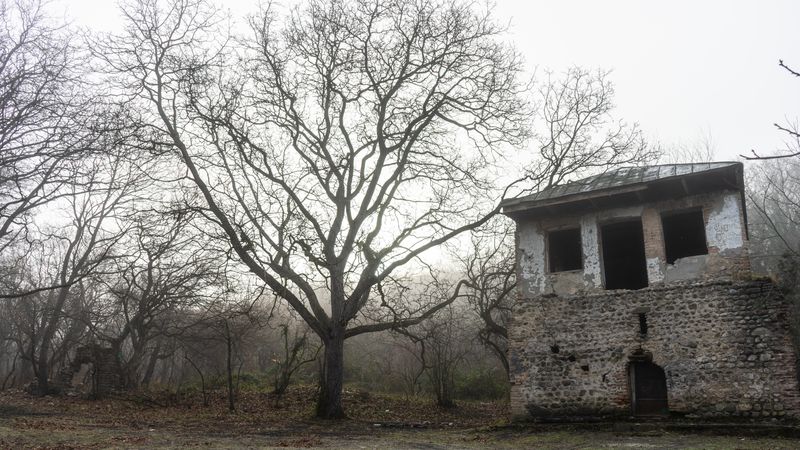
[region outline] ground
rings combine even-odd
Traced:
[[[490,402],[463,402],[453,409],[441,410],[427,401],[347,391],[345,399],[350,419],[338,423],[311,419],[314,391],[310,388],[295,388],[288,393],[286,399],[278,404],[267,395],[254,392],[243,393],[236,413],[228,413],[223,393],[210,395],[209,407],[203,406],[201,395],[147,394],[131,395],[98,401],[85,400],[75,397],[34,397],[17,390],[0,391],[0,448],[70,449],[75,448],[164,448],[187,447],[236,448],[305,447],[350,448],[564,448],[568,449],[613,448],[793,449],[800,447],[800,431],[788,426],[707,427],[685,424],[678,426],[630,423],[579,425],[507,425],[504,418],[504,405]]]

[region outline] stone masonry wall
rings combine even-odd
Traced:
[[[666,372],[669,412],[693,417],[799,417],[800,398],[796,373],[796,356],[790,341],[786,301],[769,281],[727,281],[683,282],[659,285],[636,291],[619,290],[576,296],[548,295],[522,299],[513,313],[510,327],[511,413],[514,419],[530,419],[538,417],[631,415],[628,373],[629,356],[640,349],[652,353],[652,360]],[[644,337],[639,334],[638,313],[646,313],[649,332]]]
[[[97,398],[105,397],[115,391],[122,390],[124,386],[123,380],[120,375],[121,371],[118,358],[114,349],[109,347],[105,347],[95,344],[89,344],[89,345],[78,347],[74,358],[70,367],[65,368],[70,376],[63,381],[67,387],[71,387],[72,375],[81,371],[82,367],[87,364],[91,364],[92,380],[92,395]]]

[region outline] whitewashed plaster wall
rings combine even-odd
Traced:
[[[583,256],[584,280],[587,287],[592,288],[602,287],[602,271],[600,254],[599,230],[596,215],[584,215],[580,221]]]
[[[581,291],[603,289],[603,273],[599,224],[611,220],[641,217],[645,206],[616,208],[562,220],[557,228],[572,224],[580,225],[583,259],[583,271],[578,273],[574,272],[547,273],[546,237],[550,224],[544,226],[540,221],[526,220],[518,221],[518,262],[521,294],[525,297],[551,293],[562,294],[566,293],[573,294]],[[744,226],[739,192],[730,192],[719,195],[690,197],[682,200],[649,205],[645,207],[666,211],[681,206],[706,206],[706,237],[709,248],[715,247],[721,254],[728,250],[741,250],[744,245]],[[670,266],[659,257],[648,257],[646,261],[648,279],[651,284],[689,278],[702,274],[692,272],[705,270],[705,256],[686,258],[686,267],[681,267],[681,260]]]
[[[517,240],[517,259],[519,280],[520,289],[523,297],[539,295],[546,292],[545,267],[545,252],[546,250],[544,233],[539,229],[538,224],[531,222],[520,222],[517,226],[518,239]]]
[[[739,201],[740,197],[738,193],[728,193],[723,196],[717,201],[715,201],[709,213],[705,229],[707,242],[708,246],[717,248],[721,253],[727,250],[738,249],[744,246],[744,234],[743,230],[741,205]]]

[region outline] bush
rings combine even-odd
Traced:
[[[506,378],[502,371],[476,369],[459,375],[455,381],[455,396],[457,399],[478,400],[500,400],[506,398],[509,392],[510,387]]]
[[[264,373],[243,372],[238,375],[234,375],[233,379],[234,387],[238,386],[238,389],[242,391],[266,391],[271,390],[272,382],[268,374]],[[227,389],[227,376],[224,374],[210,376],[207,380],[207,390]],[[199,379],[194,381],[191,385],[199,388],[200,383]]]

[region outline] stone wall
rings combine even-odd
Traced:
[[[118,358],[114,349],[109,347],[104,347],[94,344],[84,346],[78,347],[72,363],[68,369],[69,375],[67,386],[72,388],[76,387],[76,383],[81,381],[82,377],[76,380],[74,375],[84,371],[86,365],[90,365],[91,379],[91,395],[96,398],[106,397],[110,393],[124,389],[124,385],[121,375],[121,371]]]
[[[516,419],[568,416],[610,416],[631,415],[628,370],[631,355],[642,351],[652,354],[652,362],[665,369],[670,413],[696,417],[743,417],[748,418],[797,417],[800,412],[795,354],[790,339],[786,302],[777,289],[768,281],[705,281],[659,284],[637,291],[604,291],[587,295],[523,297],[513,312],[510,326],[511,414]],[[644,337],[639,332],[639,313],[647,314],[648,332]]]

